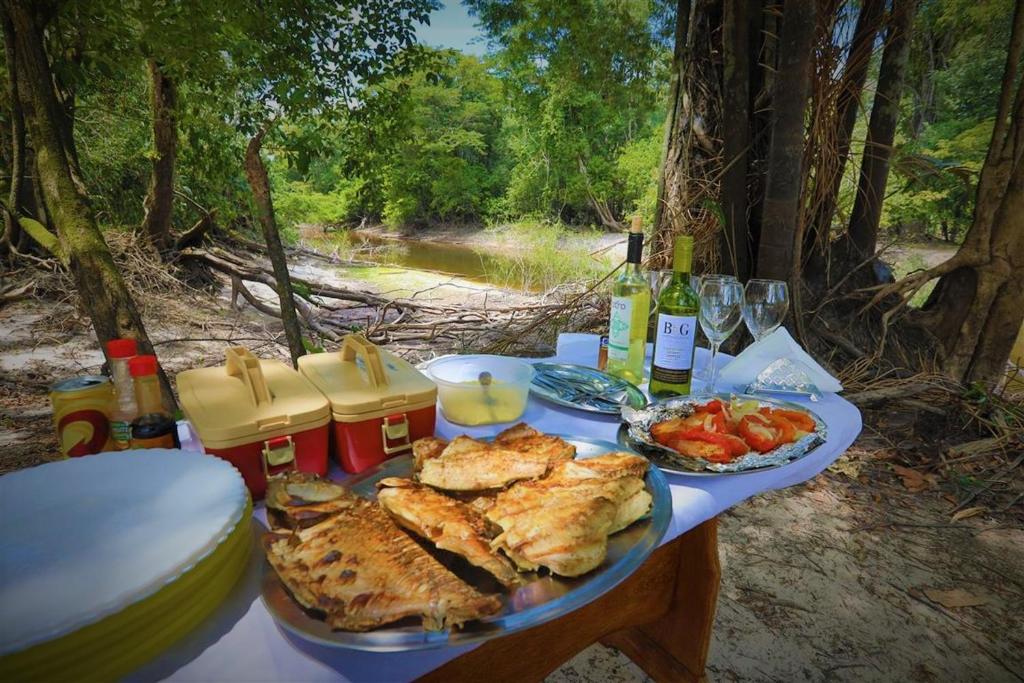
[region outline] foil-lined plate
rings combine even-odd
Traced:
[[[827,437],[827,427],[820,417],[804,406],[789,402],[761,397],[738,396],[729,394],[703,394],[668,399],[642,409],[622,408],[623,423],[619,431],[619,443],[647,456],[662,470],[678,474],[702,476],[745,473],[780,467],[805,456],[823,443]],[[728,463],[712,463],[702,458],[688,457],[654,441],[650,433],[651,427],[659,422],[678,417],[685,417],[694,413],[694,407],[715,399],[727,402],[734,400],[757,402],[758,408],[765,407],[802,411],[811,416],[815,423],[815,430],[793,443],[782,445],[764,454],[753,452]]]

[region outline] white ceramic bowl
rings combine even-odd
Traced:
[[[525,411],[534,370],[530,363],[515,358],[491,355],[458,355],[439,358],[427,364],[423,371],[437,384],[439,398],[443,414],[451,422],[462,425],[471,426],[503,423],[517,421]],[[489,372],[490,384],[481,383],[481,376]]]

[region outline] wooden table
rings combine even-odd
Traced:
[[[720,576],[717,542],[717,518],[712,518],[655,550],[645,563],[614,589],[587,605],[569,614],[536,627],[488,642],[422,677],[420,681],[443,683],[454,681],[528,681],[541,680],[581,650],[596,642],[620,649],[656,681],[704,681],[704,672],[714,619]]]

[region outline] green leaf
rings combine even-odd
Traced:
[[[316,344],[303,336],[302,341],[303,346],[307,353],[324,353],[325,349],[321,346],[316,345]]]

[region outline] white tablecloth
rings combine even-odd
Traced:
[[[251,569],[223,606],[208,622],[160,658],[130,676],[128,680],[221,681],[399,681],[413,679],[451,660],[474,646],[408,653],[368,653],[317,646],[280,630],[259,599],[259,555],[255,553]],[[853,405],[836,395],[826,395],[821,401],[806,404],[828,424],[827,442],[803,459],[779,469],[734,476],[712,477],[690,477],[668,474],[673,500],[673,517],[662,543],[668,542],[702,522],[763,491],[789,486],[809,479],[827,467],[849,447],[861,430],[861,415]],[[532,399],[523,420],[544,432],[580,435],[614,442],[619,424],[618,418],[597,416],[560,408]],[[593,365],[596,359],[596,338],[590,335],[562,335],[556,360]],[[437,434],[449,438],[461,433],[484,436],[496,433],[501,427],[464,428],[448,423],[439,412]],[[698,348],[698,368],[707,362],[707,351]]]

